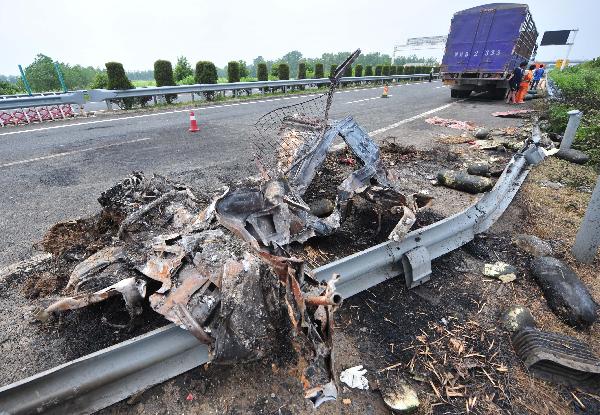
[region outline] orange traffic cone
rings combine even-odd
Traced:
[[[196,118],[193,111],[191,111],[190,114],[190,126],[189,131],[191,132],[195,132],[199,131],[199,128],[197,124]]]
[[[381,97],[384,98],[388,98],[388,86],[386,85],[384,85],[383,89],[383,93]]]

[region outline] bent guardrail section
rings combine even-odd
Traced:
[[[14,98],[8,98],[0,99],[0,110],[8,110],[20,108],[40,107],[67,104],[75,104],[83,106],[85,102],[83,91],[76,91],[67,93],[52,95],[42,95],[22,96]]]

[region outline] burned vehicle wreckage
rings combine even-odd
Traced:
[[[121,294],[131,317],[140,314],[144,301],[168,320],[188,330],[201,342],[209,346],[211,362],[230,363],[260,359],[282,346],[294,352],[305,394],[316,406],[338,395],[333,368],[333,313],[343,300],[336,290],[336,274],[326,282],[315,281],[305,261],[293,255],[290,246],[305,243],[309,238],[332,235],[351,212],[354,197],[368,200],[376,211],[391,211],[400,219],[389,237],[396,240],[406,234],[415,221],[415,212],[423,202],[419,196],[406,196],[394,189],[380,158],[379,148],[350,116],[334,123],[328,120],[328,113],[339,78],[359,54],[358,50],[336,69],[328,92],[299,104],[277,109],[263,116],[255,126],[256,161],[260,175],[239,187],[226,189],[212,199],[200,196],[187,187],[159,176],[148,177],[136,172],[101,195],[102,214],[113,219],[119,226],[107,243],[75,266],[69,278],[64,297],[37,312],[37,319],[44,321],[65,310],[74,310]],[[302,199],[338,136],[357,160],[358,168],[339,184],[335,202],[328,212],[316,212]]]

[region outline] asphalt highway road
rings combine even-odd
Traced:
[[[252,160],[253,150],[250,139],[254,122],[262,115],[280,106],[298,103],[309,98],[296,95],[263,100],[219,104],[197,109],[196,113],[201,131],[189,134],[189,109],[179,109],[139,114],[129,113],[12,128],[0,128],[0,230],[0,267],[28,257],[33,253],[32,247],[54,223],[92,214],[100,209],[96,200],[101,193],[133,171],[142,171],[147,174],[156,173],[190,183],[195,187],[214,187],[255,172]],[[445,108],[452,102],[448,89],[437,81],[390,86],[389,99],[381,99],[381,88],[338,91],[335,96],[329,118],[338,119],[351,114],[365,130],[379,137],[401,124]]]

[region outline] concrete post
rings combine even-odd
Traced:
[[[563,137],[560,146],[560,150],[566,150],[570,149],[572,144],[575,137],[576,132],[581,120],[583,113],[578,110],[573,110],[568,112],[569,118],[567,126]]]
[[[576,259],[585,263],[592,263],[600,246],[600,177],[599,177],[588,206],[579,230],[576,237],[572,252]]]

